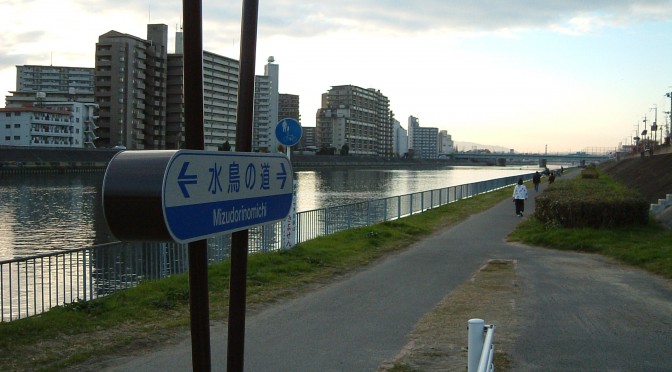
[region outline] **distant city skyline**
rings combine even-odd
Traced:
[[[549,1],[533,8],[525,1],[509,1],[505,8],[498,2],[469,2],[421,0],[412,3],[359,0],[334,3],[286,1],[281,6],[260,4],[256,75],[262,75],[266,59],[271,55],[282,68],[279,92],[300,95],[302,125],[313,127],[321,95],[334,86],[348,84],[380,90],[390,99],[390,108],[404,127],[409,116],[418,117],[424,126],[446,130],[456,143],[470,142],[513,149],[519,152],[559,152],[580,151],[587,147],[613,147],[629,143],[642,128],[645,114],[649,126],[657,118],[658,126],[664,128],[671,101],[664,94],[672,90],[669,62],[672,56],[667,40],[672,33],[672,1],[612,1],[608,3]],[[0,12],[9,16],[0,27],[0,89],[5,96],[16,88],[16,65],[93,66],[96,38],[111,30],[143,37],[148,22],[169,24],[169,46],[175,45],[173,38],[182,17],[181,2],[86,1],[77,0],[59,1],[38,0],[0,3]],[[215,3],[204,2],[204,50],[239,60],[241,2]]]

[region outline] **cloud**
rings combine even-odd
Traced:
[[[407,33],[414,33],[430,31],[495,32],[512,29],[549,28],[564,32],[589,32],[603,26],[650,20],[669,20],[672,16],[672,2],[668,0],[647,0],[643,1],[621,0],[555,0],[540,2],[536,0],[515,0],[511,1],[491,0],[470,1],[452,0],[419,0],[413,1],[387,0],[350,0],[307,3],[302,1],[286,0],[274,2],[269,6],[260,5],[260,26],[270,31],[296,37],[314,35],[321,32],[358,31],[373,31]]]

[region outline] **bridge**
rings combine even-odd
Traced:
[[[492,162],[502,166],[508,162],[514,163],[527,162],[537,162],[544,167],[546,162],[556,162],[576,164],[585,164],[602,162],[610,159],[614,157],[615,153],[608,153],[594,154],[582,152],[564,154],[556,153],[558,154],[517,153],[496,153],[474,152],[457,152],[447,155],[453,159],[470,160]]]

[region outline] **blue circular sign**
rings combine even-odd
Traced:
[[[292,146],[298,143],[302,136],[302,128],[299,122],[295,119],[289,118],[281,119],[276,126],[275,134],[278,142],[286,146]]]

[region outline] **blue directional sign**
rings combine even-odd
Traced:
[[[224,233],[232,232],[285,218],[290,210],[293,194],[291,163],[285,155],[279,154],[212,152],[189,150],[179,150],[169,161],[164,175],[162,202],[166,227],[172,238],[178,242],[189,242]]]
[[[300,124],[297,120],[290,118],[285,118],[280,121],[276,126],[275,134],[278,142],[286,146],[292,146],[298,143],[302,136],[302,128]]]

